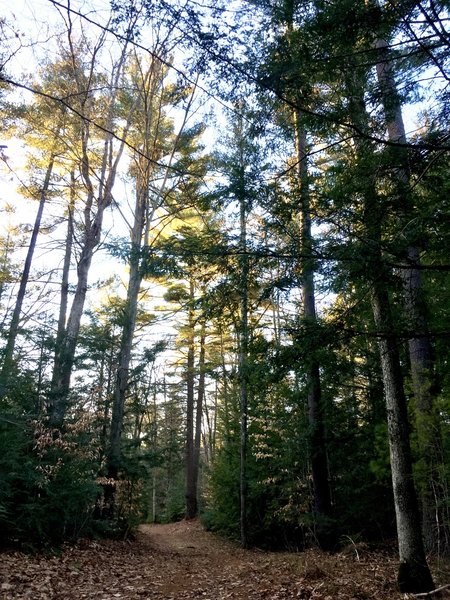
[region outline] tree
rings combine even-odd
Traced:
[[[80,172],[86,195],[83,213],[82,233],[77,264],[77,280],[75,292],[61,343],[56,349],[49,401],[49,413],[50,423],[54,426],[60,427],[63,423],[68,407],[70,384],[76,349],[79,330],[88,287],[88,278],[94,252],[101,239],[104,213],[113,201],[113,188],[126,140],[132,108],[127,115],[117,150],[114,146],[114,125],[117,119],[115,109],[119,88],[119,84],[125,64],[127,53],[127,43],[122,45],[118,58],[113,65],[107,93],[103,99],[104,105],[103,123],[100,141],[103,147],[100,155],[92,155],[90,147],[93,137],[91,116],[95,109],[92,86],[95,85],[97,62],[97,56],[104,42],[103,35],[92,50],[92,60],[85,65],[81,55],[81,48],[76,50],[69,29],[69,44],[68,65],[75,82],[77,104],[76,108],[81,119],[80,125],[81,143],[79,163]]]
[[[295,157],[299,191],[300,242],[301,268],[300,278],[302,283],[303,305],[303,316],[307,324],[313,327],[317,324],[313,255],[314,251],[312,233],[311,204],[308,165],[308,156],[306,126],[299,110],[295,110],[293,114],[296,153]],[[325,424],[323,403],[320,378],[320,365],[318,359],[313,353],[309,361],[307,379],[307,389],[309,422],[311,429],[311,466],[314,489],[314,509],[319,516],[330,517],[332,512],[330,487],[328,480],[328,467],[327,452],[325,440]],[[287,35],[292,38],[294,33],[293,28],[293,3],[287,2],[285,8],[289,20],[287,24],[288,31]],[[304,82],[305,89],[298,89],[294,92],[298,104],[307,101],[309,82]]]
[[[428,591],[433,589],[433,582],[426,560],[420,527],[419,511],[413,477],[407,409],[399,352],[391,310],[388,289],[388,274],[382,253],[382,226],[380,206],[373,176],[366,177],[366,184],[361,186],[362,195],[364,236],[370,272],[371,301],[375,325],[380,336],[379,340],[380,356],[386,403],[393,489],[395,506],[400,560],[398,579],[400,591]],[[364,91],[364,82],[356,69],[347,84],[349,115],[358,130],[367,131],[368,118],[363,97]],[[355,143],[358,162],[374,172],[373,152],[369,143],[356,139]]]
[[[62,130],[70,125],[66,109],[57,110],[55,119],[55,106],[49,106],[47,100],[37,97],[32,105],[15,107],[17,118],[10,130],[22,136],[33,153],[28,159],[27,170],[30,175],[30,182],[28,186],[23,185],[22,194],[32,199],[39,198],[38,207],[20,279],[20,283],[10,321],[0,377],[1,396],[8,394],[8,384],[14,373],[14,353],[16,345],[26,292],[31,274],[33,259],[38,243],[38,236],[43,226],[43,216],[46,203],[53,193],[55,174],[61,167],[62,158],[64,154],[64,146],[61,136]],[[53,73],[51,69],[47,75],[46,84],[50,84]],[[42,184],[36,181],[42,177]]]
[[[189,152],[188,146],[194,136],[185,131],[196,89],[177,89],[165,85],[164,79],[166,71],[161,61],[153,60],[147,70],[143,69],[143,65],[138,58],[134,66],[137,78],[142,78],[136,86],[141,93],[141,101],[135,111],[135,118],[141,111],[145,125],[144,132],[140,131],[140,122],[136,117],[134,133],[135,144],[143,148],[145,154],[136,156],[133,169],[136,181],[136,200],[129,256],[130,271],[123,323],[123,329],[113,406],[108,465],[108,478],[117,479],[120,462],[121,435],[128,382],[128,376],[137,311],[139,292],[151,251],[151,246],[164,228],[153,222],[158,211],[164,211],[170,216],[172,212],[179,210],[179,206],[172,204],[179,184],[182,188],[184,183],[178,179],[180,172],[188,176],[184,171],[185,166],[179,156]],[[183,118],[176,136],[172,124],[165,115],[166,108],[177,95],[179,100],[186,98],[187,102],[183,110]],[[193,404],[193,383],[188,379],[188,424]],[[195,502],[187,511],[187,515],[196,516],[197,510]],[[187,464],[191,465],[193,460],[190,455]],[[157,179],[162,178],[162,183],[158,185]],[[193,495],[196,503],[196,486]],[[166,165],[162,164],[162,159],[166,159]],[[193,450],[188,442],[188,449]]]
[[[400,272],[403,282],[404,307],[407,328],[413,334],[408,340],[408,345],[411,375],[415,399],[416,423],[420,452],[426,462],[427,481],[420,484],[422,523],[422,529],[427,549],[431,550],[435,545],[434,525],[437,505],[435,492],[432,487],[432,481],[439,480],[438,467],[442,444],[439,424],[435,416],[434,406],[438,390],[434,366],[433,352],[428,325],[426,302],[420,267],[421,261],[418,235],[409,225],[416,213],[411,191],[412,180],[408,155],[404,148],[391,147],[389,154],[395,165],[392,175],[394,180],[394,193],[397,197],[399,226],[402,230],[406,239],[405,248],[405,263]],[[407,140],[400,99],[392,69],[391,56],[388,42],[383,39],[376,39],[375,46],[380,54],[376,67],[377,76],[384,111],[388,138],[393,143],[406,144]]]
[[[188,520],[198,517],[200,502],[199,475],[200,471],[203,418],[203,408],[206,404],[206,329],[209,312],[208,302],[205,297],[207,286],[212,276],[213,269],[206,258],[202,258],[201,249],[207,247],[207,239],[209,223],[205,214],[203,222],[187,208],[184,219],[189,225],[185,225],[179,230],[177,246],[180,250],[179,259],[184,258],[177,264],[178,278],[184,278],[170,287],[165,296],[165,300],[179,305],[179,311],[185,313],[185,323],[179,327],[178,347],[182,353],[183,375],[185,394],[185,515]]]
[[[152,60],[146,69],[142,57],[136,56],[130,68],[130,86],[134,95],[126,99],[132,108],[133,116],[131,136],[136,147],[141,149],[134,157],[133,169],[136,183],[135,202],[128,254],[129,276],[122,320],[122,332],[115,386],[108,455],[108,478],[117,479],[120,465],[121,447],[121,437],[133,342],[138,310],[138,301],[144,273],[143,265],[149,252],[154,218],[156,211],[163,204],[164,190],[155,188],[154,180],[159,176],[158,164],[167,149],[166,137],[172,137],[171,127],[167,125],[164,113],[164,68],[160,61]],[[140,128],[143,122],[145,126],[141,132]]]
[[[238,367],[239,389],[240,427],[240,518],[241,544],[244,548],[248,547],[247,516],[247,489],[248,485],[247,476],[248,430],[248,395],[249,363],[248,359],[249,347],[249,325],[248,320],[249,306],[248,290],[249,284],[249,264],[247,234],[247,221],[251,206],[247,189],[245,171],[247,166],[243,124],[240,119],[234,131],[236,137],[234,141],[237,150],[236,179],[233,183],[235,190],[235,199],[239,204],[239,239],[238,243],[239,259],[239,286],[238,291],[240,312],[238,334],[239,340],[238,344],[239,352]]]
[[[54,156],[52,155],[49,162],[42,187],[38,209],[26,257],[14,308],[8,332],[7,340],[3,355],[3,361],[0,373],[0,401],[8,392],[8,383],[13,373],[13,356],[18,332],[21,313],[33,257],[41,224],[43,212],[52,173],[54,161]]]
[[[188,292],[186,300],[188,305],[187,312],[188,317],[186,329],[187,356],[186,363],[186,441],[185,452],[186,474],[186,518],[191,519],[196,517],[198,513],[198,457],[195,450],[195,427],[196,423],[195,414],[195,315],[194,311],[195,295],[194,279],[190,276],[188,284]]]

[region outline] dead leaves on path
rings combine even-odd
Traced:
[[[137,540],[132,542],[104,541],[100,542],[86,541],[64,549],[60,556],[33,555],[11,552],[0,555],[0,600],[80,600],[84,599],[107,600],[121,599],[126,600],[283,600],[287,599],[308,600],[390,600],[409,598],[395,591],[396,557],[386,553],[374,553],[365,548],[329,556],[313,549],[300,554],[281,554],[242,550],[230,543],[204,531],[197,522],[184,522],[164,526],[144,526]]]

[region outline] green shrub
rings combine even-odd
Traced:
[[[92,517],[98,490],[95,480],[95,465],[94,456],[95,452],[80,423],[68,427],[65,433],[47,428],[42,421],[23,422],[1,421],[0,427],[0,536],[4,543],[14,543],[24,547],[34,548],[59,545],[66,540],[74,540],[92,531]]]

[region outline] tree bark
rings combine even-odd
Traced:
[[[247,526],[247,491],[248,487],[247,478],[248,427],[248,353],[249,345],[248,302],[249,258],[247,252],[247,202],[244,189],[241,189],[241,195],[238,199],[240,208],[240,236],[239,240],[240,262],[240,288],[239,292],[240,300],[239,358],[238,368],[239,376],[239,397],[240,419],[240,534],[242,547],[247,548],[249,544]],[[240,169],[243,170],[243,159],[241,159]],[[242,183],[245,175],[242,173]],[[243,144],[241,139],[238,144]]]
[[[56,350],[49,400],[49,422],[52,427],[61,427],[63,423],[68,407],[71,375],[74,362],[77,342],[88,286],[88,276],[95,247],[98,243],[103,215],[103,210],[97,214],[94,229],[86,235],[85,241],[77,268],[78,281],[66,329],[60,346]]]
[[[195,397],[195,318],[193,306],[194,298],[194,284],[191,276],[189,283],[189,302],[188,325],[188,346],[186,370],[186,444],[185,449],[186,471],[186,519],[194,519],[198,513],[198,507],[196,489],[194,458],[194,419]]]
[[[312,482],[314,489],[314,512],[319,516],[330,516],[332,511],[330,487],[328,477],[328,464],[325,435],[325,423],[322,399],[319,362],[313,351],[308,358],[307,373],[307,400],[310,431]],[[301,269],[302,292],[303,298],[303,316],[306,322],[312,325],[317,323],[315,296],[313,253],[311,227],[310,200],[306,143],[306,134],[301,125],[301,117],[299,113],[295,113],[294,117],[295,121],[297,173],[300,190],[300,214],[301,228],[300,235],[301,253],[304,257]],[[326,535],[321,535],[319,524],[318,533],[319,542],[327,545]]]
[[[442,444],[439,422],[434,413],[434,405],[438,387],[435,379],[433,350],[429,333],[427,314],[420,269],[420,250],[414,242],[408,242],[406,251],[405,266],[400,272],[403,282],[404,308],[408,327],[412,334],[408,341],[408,347],[411,371],[411,377],[415,401],[416,425],[420,455],[425,464],[426,473],[419,485],[422,514],[422,530],[427,550],[436,549],[437,543],[435,533],[439,520],[433,483],[440,480],[438,465]],[[400,99],[398,94],[387,42],[381,38],[374,42],[379,54],[379,60],[376,66],[389,141],[403,143],[407,142]],[[398,217],[403,232],[412,217],[412,201],[410,187],[410,173],[407,153],[404,147],[392,150],[396,167],[394,175],[399,196]]]
[[[363,224],[365,232],[367,269],[370,278],[372,311],[379,340],[379,348],[387,415],[391,470],[398,539],[400,564],[398,574],[399,589],[403,592],[421,592],[433,589],[433,581],[427,564],[421,531],[416,491],[413,479],[412,464],[407,407],[397,338],[391,313],[388,282],[388,273],[383,263],[382,249],[382,225],[383,213],[376,190],[375,174],[365,171],[365,177],[361,184],[361,190],[363,197]],[[362,131],[368,130],[368,119],[364,99],[364,88],[356,72],[350,75],[348,90],[350,116],[354,124]],[[356,137],[355,142],[357,158],[362,165],[375,164],[375,158],[370,144]]]
[[[108,458],[108,478],[117,479],[120,462],[121,448],[121,439],[126,393],[128,388],[131,354],[136,322],[139,292],[142,281],[142,272],[140,267],[142,247],[141,243],[145,222],[145,216],[147,201],[143,196],[148,196],[148,192],[142,190],[137,193],[134,224],[131,237],[129,268],[129,279],[123,317],[123,323],[112,409],[111,425]]]
[[[389,304],[389,298],[381,278],[372,283],[372,303],[375,325],[380,336],[379,343],[387,412],[391,468],[399,548],[400,565],[398,575],[399,588],[401,592],[424,592],[434,589],[433,581],[426,560],[420,526],[420,517],[413,477],[411,452],[409,440],[408,417],[399,356]]]
[[[75,174],[72,169],[71,176],[71,180],[70,199],[68,209],[67,231],[66,238],[61,285],[60,303],[58,321],[56,341],[56,348],[58,348],[63,342],[66,325],[69,294],[69,288],[70,266],[71,262],[74,236],[74,223],[73,219],[75,206]]]
[[[200,344],[198,367],[197,405],[195,411],[195,426],[194,449],[193,480],[195,487],[195,495],[197,499],[197,510],[199,503],[198,484],[199,480],[200,460],[200,456],[202,437],[202,432],[203,410],[205,394],[205,380],[206,376],[205,367],[205,358],[206,350],[205,343],[206,339],[205,326],[203,322],[200,334],[199,344]]]
[[[6,345],[3,356],[3,363],[0,375],[0,399],[4,397],[8,392],[8,387],[12,373],[14,364],[13,359],[18,332],[22,307],[25,296],[27,286],[34,253],[40,228],[54,164],[54,155],[52,155],[49,162],[41,191],[40,200],[27,253],[12,317],[8,333]]]

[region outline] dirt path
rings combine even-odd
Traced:
[[[198,522],[182,522],[173,525],[141,525],[136,542],[98,542],[86,541],[65,549],[60,556],[31,556],[16,552],[0,554],[0,600],[28,599],[33,600],[79,600],[84,599],[107,600],[172,600],[176,599],[219,600],[281,600],[294,598],[302,600],[366,600],[370,599],[383,600],[404,599],[408,596],[398,594],[395,589],[395,558],[370,552],[363,547],[349,548],[347,552],[331,556],[313,550],[299,554],[273,553],[246,551],[204,530]]]

